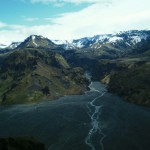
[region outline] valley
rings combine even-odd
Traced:
[[[41,150],[44,150],[44,144],[47,150],[139,150],[147,150],[150,146],[149,136],[150,116],[150,78],[150,31],[144,30],[139,31],[138,30],[105,35],[97,35],[93,37],[85,38],[69,41],[51,40],[42,36],[34,35],[30,36],[20,43],[14,43],[15,45],[0,49],[0,139],[6,147],[6,143],[11,145],[11,141],[17,142],[26,143],[30,146],[34,146],[41,145]],[[31,137],[38,139],[41,143]]]
[[[150,8],[150,0],[47,0],[1,0],[0,9],[0,113],[0,150],[150,150]]]

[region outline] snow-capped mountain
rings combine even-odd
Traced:
[[[87,37],[75,40],[72,41],[72,43],[75,47],[82,48],[88,48],[95,44],[96,43],[100,42],[101,43],[105,42],[110,36],[111,35],[107,34],[105,35],[96,35],[92,37]]]
[[[113,34],[110,34],[96,35],[92,37],[87,37],[75,40],[69,41],[59,41],[57,40],[53,41],[54,43],[59,45],[63,45],[64,48],[68,50],[69,49],[87,49],[85,48],[92,49],[99,49],[104,46],[108,45],[108,44],[114,47],[118,47],[120,46],[125,48],[128,47],[128,48],[133,46],[136,45],[136,44],[146,40],[149,38],[150,40],[150,31],[148,30],[144,30],[140,31],[136,30],[130,30],[132,31],[121,32]]]
[[[73,44],[72,45],[72,40],[68,41],[69,40],[53,40],[51,41],[57,45],[61,46],[62,47],[66,50],[73,49],[75,48]]]
[[[70,40],[71,41],[64,40],[66,41],[58,40],[53,40],[54,43],[59,45],[63,46],[66,50],[75,49],[87,48],[96,42],[97,41],[94,41],[98,39],[94,37],[96,36],[92,37],[85,37],[80,39]]]
[[[96,35],[92,37],[85,37],[80,39],[68,40],[70,41],[64,40],[51,40],[42,36],[35,35],[31,35],[21,43],[17,42],[13,42],[12,44],[8,46],[3,44],[0,44],[0,50],[6,52],[12,50],[16,48],[18,49],[25,48],[42,48],[54,50],[75,50],[85,52],[90,52],[90,51],[96,55],[98,55],[101,51],[101,53],[105,53],[107,55],[106,53],[112,54],[117,53],[117,56],[119,51],[119,55],[125,52],[131,52],[137,50],[143,50],[143,46],[145,48],[149,48],[148,46],[150,42],[150,30],[132,30],[130,31],[122,32],[111,34],[106,34]]]

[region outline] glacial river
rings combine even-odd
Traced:
[[[33,136],[42,142],[46,144],[47,150],[150,150],[150,108],[148,108],[124,102],[122,99],[107,92],[106,87],[98,82],[92,82],[89,86],[91,90],[85,93],[84,95],[66,96],[53,101],[47,101],[37,104],[4,106],[0,106],[0,137],[21,136]]]

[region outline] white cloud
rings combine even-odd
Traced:
[[[74,34],[75,37],[88,36],[95,34],[102,33],[109,33],[114,31],[115,32],[120,30],[139,29],[148,28],[150,25],[150,12],[148,3],[149,4],[150,4],[149,0],[138,0],[138,2],[135,0],[129,1],[131,0],[127,0],[123,2],[118,0],[114,0],[112,4],[106,7],[100,4],[96,4],[89,6],[89,7],[78,12],[64,14],[57,18],[53,20],[54,23],[59,24],[65,28],[67,27],[71,29],[71,30]]]
[[[6,26],[7,26],[7,24],[3,22],[0,22],[0,28],[2,28]]]
[[[32,34],[42,35],[51,39],[69,39],[78,38],[86,36],[92,36],[96,34],[106,33],[110,33],[124,30],[137,29],[150,29],[150,11],[149,7],[150,5],[150,1],[148,0],[129,0],[123,1],[117,0],[113,0],[113,3],[107,7],[98,3],[93,4],[90,6],[82,10],[77,12],[61,14],[55,18],[54,19],[50,18],[44,18],[51,23],[45,25],[27,27],[29,26],[12,25],[9,25],[9,30],[0,30],[0,43],[7,43],[11,41],[22,41],[28,36]],[[5,23],[0,23],[0,27],[5,25]]]

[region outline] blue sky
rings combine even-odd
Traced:
[[[150,29],[150,10],[149,8],[150,4],[150,0],[1,0],[0,11],[0,43],[9,44],[14,41],[22,41],[28,36],[33,34],[42,35],[51,39],[63,39],[61,40],[78,38],[86,36],[92,36],[96,34],[101,34],[110,33],[129,30],[136,29],[142,30],[143,29]]]
[[[48,18],[53,18],[58,17],[56,16],[63,13],[79,11],[80,10],[87,7],[90,4],[86,3],[81,3],[80,5],[69,3],[60,4],[60,6],[56,3],[41,3],[43,2],[32,3],[32,0],[2,0],[0,7],[0,12],[1,10],[0,17],[0,21],[9,24],[13,24],[28,25],[41,25],[49,23],[52,23],[48,20],[45,19]],[[62,5],[64,6],[61,6]]]

